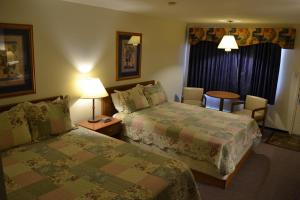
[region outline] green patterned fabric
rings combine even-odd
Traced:
[[[167,97],[165,92],[160,83],[161,82],[157,82],[157,84],[153,85],[144,86],[143,89],[144,89],[144,93],[150,105],[153,106],[163,103],[167,101]]]
[[[136,111],[142,109],[149,107],[149,104],[146,98],[143,93],[143,89],[139,87],[134,87],[134,88],[124,91],[116,91],[118,90],[114,91],[117,92],[119,96],[122,107],[123,105],[124,110],[123,112],[127,113],[131,113]]]
[[[56,135],[67,132],[73,128],[70,117],[69,106],[69,101],[67,96],[62,99],[59,98],[54,101],[50,102],[42,102],[35,104],[29,102],[25,102],[23,105],[30,128],[33,140],[45,139],[51,135]]]
[[[29,143],[31,142],[31,137],[27,121],[25,117],[25,113],[22,107],[23,106],[17,105],[8,111],[0,113],[0,150],[2,150],[10,148],[19,145]]]
[[[209,41],[213,42],[220,43],[220,42],[224,35],[229,34],[234,36],[238,46],[245,46],[258,44],[265,43],[271,43],[279,45],[282,49],[295,49],[296,28],[240,28],[242,27],[236,28],[209,28],[193,27],[189,27],[189,42],[191,45],[195,45],[202,41]]]
[[[125,126],[124,130],[124,135],[135,141],[150,145],[154,145],[166,151],[171,151],[191,158],[196,160],[208,162],[218,170],[220,175],[225,175],[229,174],[235,170],[235,166],[245,151],[256,139],[260,138],[261,134],[258,125],[252,118],[245,116],[241,116],[203,108],[196,106],[179,103],[167,102],[162,104],[130,114],[119,113],[113,116],[121,119]]]
[[[158,155],[138,148],[133,145],[124,142],[86,129],[81,128],[59,136],[37,143],[17,148],[4,152],[2,159],[7,193],[10,200],[24,199],[28,200],[39,199],[46,200],[65,199],[63,200],[72,199],[127,200],[201,200],[197,188],[190,170],[182,162],[164,157]]]

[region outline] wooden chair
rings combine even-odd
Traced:
[[[262,132],[264,131],[266,115],[267,115],[267,99],[255,96],[247,95],[245,101],[236,101],[232,103],[231,108],[231,112],[235,114],[244,115],[250,116],[258,122],[262,122]],[[236,111],[234,110],[235,106],[240,105],[242,104],[244,105],[244,109],[242,110]]]
[[[205,107],[206,105],[206,98],[204,94],[203,96],[204,90],[203,88],[189,87],[184,87],[183,89],[183,93],[181,101],[183,103],[193,105],[198,105],[202,107]]]

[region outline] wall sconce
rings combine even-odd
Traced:
[[[138,46],[140,43],[140,36],[136,36],[135,35],[131,36],[131,37],[128,42],[128,44],[132,44],[134,46]]]
[[[14,65],[19,63],[20,62],[16,59],[16,55],[11,51],[6,51],[7,61],[7,65],[10,66]]]

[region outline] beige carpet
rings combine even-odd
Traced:
[[[238,174],[234,177],[233,182],[226,190],[215,187],[202,184],[199,184],[199,189],[202,196],[203,200],[300,200],[300,153],[295,151],[286,150],[269,144],[262,143],[255,148],[255,153],[250,156],[250,157],[242,167]]]

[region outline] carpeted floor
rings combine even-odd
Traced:
[[[199,189],[202,196],[203,200],[300,200],[300,152],[292,151],[264,143],[262,143],[254,148],[255,153],[250,156],[250,157],[242,167],[238,174],[234,178],[232,184],[226,190],[215,187],[202,184],[199,184]]]

